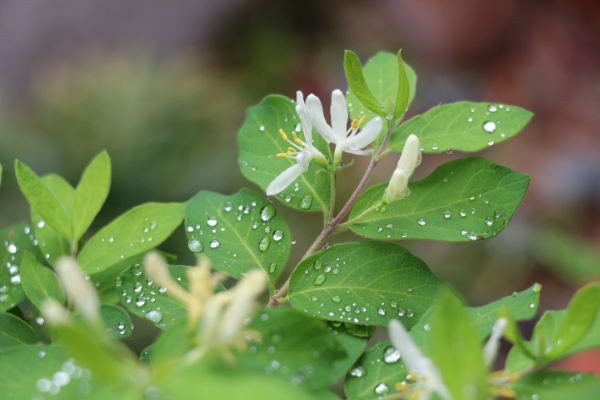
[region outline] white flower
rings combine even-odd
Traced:
[[[94,287],[80,269],[73,257],[60,257],[57,261],[56,266],[56,270],[61,283],[70,300],[74,303],[85,319],[92,322],[100,322],[100,317],[99,311],[100,307],[100,302]]]
[[[416,393],[418,393],[418,399],[422,400],[426,400],[430,399],[432,394],[437,393],[443,400],[449,400],[453,399],[443,381],[440,372],[430,359],[426,357],[414,343],[409,333],[399,321],[395,320],[391,320],[389,326],[389,333],[390,339],[393,345],[401,354],[404,362],[410,372],[416,375],[417,385]]]
[[[284,190],[302,174],[308,170],[311,160],[316,159],[326,163],[326,157],[317,149],[313,146],[312,139],[312,123],[305,104],[302,92],[298,91],[296,101],[296,111],[301,123],[305,141],[300,139],[295,131],[291,132],[291,140],[282,128],[278,132],[283,139],[290,144],[286,152],[277,154],[278,157],[294,159],[296,164],[286,169],[271,182],[266,190],[266,195],[271,196],[276,195]]]
[[[507,326],[508,322],[507,318],[501,318],[496,321],[494,325],[490,336],[484,347],[484,358],[487,366],[491,366],[497,354],[500,340]]]
[[[389,182],[384,195],[384,201],[387,203],[404,198],[410,194],[408,183],[415,169],[420,165],[422,158],[419,138],[412,133],[406,140],[405,144],[396,168]]]
[[[360,126],[364,120],[364,117],[352,121],[350,128],[347,128],[348,118],[348,111],[345,97],[341,91],[337,89],[332,92],[330,113],[331,121],[331,126],[326,121],[321,102],[318,97],[312,94],[307,97],[306,104],[313,125],[325,140],[336,145],[334,156],[334,161],[337,162],[341,159],[342,152],[345,152],[357,155],[368,155],[372,153],[363,149],[372,143],[378,136],[382,128],[382,119],[379,117],[374,118],[367,123],[363,129],[359,131]]]

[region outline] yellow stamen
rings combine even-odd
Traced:
[[[284,158],[289,156],[289,155],[286,151],[286,153],[281,152],[283,153],[278,153],[277,152],[276,157],[280,158]]]
[[[510,388],[506,387],[494,387],[492,388],[491,389],[492,395],[495,397],[516,398],[516,394],[514,390]]]
[[[357,119],[352,120],[351,124],[351,128],[354,130],[356,130],[361,126],[364,121],[366,117],[364,115]]]
[[[292,131],[291,133],[292,139],[296,144],[300,145],[304,145],[305,143],[300,139],[295,131]]]
[[[296,153],[297,151],[296,149],[292,147],[288,147],[288,153]]]
[[[408,385],[406,381],[402,381],[395,384],[395,387],[398,392],[403,392],[408,390],[410,386]]]
[[[283,129],[279,129],[278,133],[279,133],[283,140],[287,141],[289,140],[287,135]]]

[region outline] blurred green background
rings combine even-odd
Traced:
[[[472,304],[481,304],[539,281],[544,285],[543,308],[563,307],[577,286],[600,276],[600,3],[586,0],[502,1],[345,0],[288,2],[273,0],[173,0],[168,2],[77,0],[0,0],[0,161],[5,167],[1,198],[0,221],[5,225],[27,219],[29,210],[17,189],[12,169],[15,157],[25,161],[39,173],[58,172],[74,183],[87,162],[101,149],[107,148],[113,160],[113,183],[107,205],[94,226],[98,227],[135,204],[147,201],[184,201],[200,189],[231,193],[246,185],[237,168],[235,137],[247,107],[273,91],[292,96],[297,88],[326,97],[332,89],[343,86],[342,49],[353,48],[364,59],[379,50],[395,51],[400,48],[419,76],[418,93],[410,114],[420,113],[439,103],[467,99],[518,104],[537,114],[522,136],[484,152],[486,157],[533,176],[530,191],[512,226],[492,241],[465,244],[407,243],[410,248],[427,261],[436,274],[455,285]],[[297,239],[296,258],[319,231],[320,216],[295,215],[281,206]],[[599,352],[565,362],[582,370],[600,372]],[[340,188],[346,195],[356,182],[364,159],[340,177]],[[182,230],[164,247],[191,262]],[[426,156],[418,175],[424,176],[441,163],[460,155]],[[376,180],[386,180],[396,159],[389,159],[378,169]]]

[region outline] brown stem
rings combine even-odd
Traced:
[[[330,223],[326,224],[318,236],[308,249],[300,261],[305,259],[317,251],[321,248],[326,239],[348,215],[361,194],[365,189],[389,142],[391,134],[394,129],[390,128],[386,134],[384,140],[376,153],[371,159],[360,181],[353,192],[337,215],[332,219]],[[277,306],[288,293],[289,289],[291,274],[280,289],[276,292],[268,303],[267,307],[272,307]]]

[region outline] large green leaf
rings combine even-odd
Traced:
[[[24,195],[31,206],[46,222],[65,238],[71,238],[71,217],[70,210],[65,209],[65,205],[61,203],[38,175],[28,166],[17,160],[15,163],[15,170],[19,186]]]
[[[479,335],[469,313],[457,297],[448,290],[443,290],[433,311],[430,328],[430,347],[424,350],[428,353],[435,365],[439,368],[444,382],[454,399],[458,400],[477,399],[485,399],[487,391],[487,369],[485,365]]]
[[[267,272],[273,285],[285,269],[291,246],[291,235],[283,217],[279,215],[275,207],[264,197],[247,189],[243,189],[230,197],[212,192],[202,191],[189,201],[186,210],[185,222],[189,248],[196,254],[205,253],[211,260],[214,268],[225,272],[238,279],[246,272],[255,268],[261,268]]]
[[[493,163],[481,158],[466,158],[449,162],[439,167],[428,178],[409,184],[411,194],[405,198],[386,205],[379,205],[387,184],[375,185],[364,192],[352,210],[349,218],[352,230],[362,236],[375,239],[428,239],[457,242],[486,239],[495,236],[506,227],[524,196],[529,183],[529,177]]]
[[[101,305],[100,314],[106,328],[106,332],[110,337],[119,338],[125,338],[130,337],[133,331],[133,324],[129,315],[123,308],[112,305]]]
[[[26,296],[38,309],[41,309],[44,302],[50,298],[55,300],[60,303],[64,303],[66,299],[65,294],[59,282],[57,277],[53,271],[40,263],[31,253],[25,251],[21,265],[21,274],[22,286]]]
[[[6,313],[0,313],[0,353],[1,353],[13,347],[36,343],[40,340],[32,327],[23,320],[14,315]]]
[[[398,67],[398,55],[387,52],[379,52],[367,61],[362,70],[367,85],[381,107],[390,115],[394,114],[397,96],[399,87],[398,85],[400,73]],[[363,105],[359,99],[352,91],[352,85],[347,94],[347,98],[349,110],[351,117],[357,119],[364,115],[368,121],[377,115]],[[405,61],[404,66],[406,81],[408,84],[408,100],[406,103],[405,108],[409,106],[415,96],[417,79],[415,72]]]
[[[258,105],[248,108],[243,126],[238,133],[237,139],[239,150],[239,163],[241,171],[245,177],[265,190],[270,183],[283,171],[297,162],[287,158],[277,158],[276,154],[286,152],[290,144],[281,138],[278,132],[281,128],[289,135],[292,131],[296,131],[303,137],[300,131],[301,127],[295,108],[295,103],[287,97],[276,95],[266,96]],[[330,199],[330,174],[313,160],[307,172],[302,175],[284,191],[276,196],[284,204],[297,210],[310,212],[328,210]],[[324,140],[315,132],[313,136],[314,146],[331,159],[330,149]]]
[[[100,210],[106,199],[109,191],[111,178],[111,168],[110,159],[106,151],[102,151],[92,160],[83,173],[79,183],[76,188],[75,192],[73,214],[73,235],[72,240],[77,241],[87,230]]]
[[[159,327],[163,328],[172,326],[186,320],[187,314],[185,307],[179,302],[170,296],[165,289],[159,286],[146,276],[140,264],[135,264],[134,266],[123,273],[117,281],[117,289],[120,295],[121,302],[127,310],[134,314],[144,318],[150,321]],[[187,281],[186,270],[191,267],[179,266],[170,266],[169,271],[172,277],[184,287],[187,287]]]
[[[47,223],[34,208],[31,208],[31,219],[40,250],[43,254],[45,259],[52,264],[62,255],[66,255],[70,254],[71,246],[68,238],[64,237],[60,234]],[[73,204],[75,195],[75,191],[71,185],[63,178],[55,174],[49,174],[41,178],[43,182],[69,214],[73,208]]]
[[[261,340],[250,342],[248,352],[238,356],[238,362],[243,366],[256,368],[260,371],[265,371],[269,374],[281,375],[292,383],[301,384],[312,390],[325,389],[339,378],[338,371],[334,368],[334,362],[344,357],[344,349],[334,333],[327,326],[325,322],[309,317],[290,308],[281,307],[264,310],[254,319],[249,328],[260,333]]]
[[[293,307],[301,311],[325,320],[348,322],[365,325],[387,325],[390,319],[399,319],[407,326],[412,326],[431,304],[439,282],[422,261],[400,246],[394,244],[377,242],[339,244],[308,257],[298,265],[291,278],[289,299]]]
[[[133,208],[120,216],[95,234],[83,248],[78,256],[78,261],[84,271],[89,274],[97,273],[107,269],[125,259],[147,251],[157,246],[169,237],[174,230],[181,224],[184,216],[185,203],[146,203]]]
[[[24,224],[18,224],[4,229],[0,229],[0,241],[3,243],[0,246],[0,272],[0,312],[11,309],[25,298],[21,282],[22,282],[20,267],[23,255],[26,251],[34,254],[38,254],[38,250],[35,246],[35,238],[30,227]]]
[[[518,399],[546,400],[585,399],[593,399],[597,398],[600,391],[600,377],[592,374],[584,374],[575,372],[557,371],[548,370],[550,371],[542,371],[527,375],[512,385]]]
[[[349,399],[363,400],[378,399],[383,395],[393,393],[395,384],[408,381],[407,376],[409,373],[402,361],[401,353],[394,348],[388,340],[377,344],[364,353],[360,359],[350,371],[345,382],[345,393]]]
[[[424,153],[439,153],[454,150],[466,152],[475,152],[509,139],[521,131],[528,123],[533,116],[531,112],[516,106],[491,103],[479,103],[462,101],[454,103],[439,105],[420,115],[414,117],[403,124],[392,135],[388,150],[401,152],[405,141],[411,133],[419,136]]]
[[[352,92],[359,100],[361,104],[369,110],[380,115],[385,116],[386,112],[370,90],[367,84],[362,71],[362,66],[358,57],[357,54],[347,49],[344,54],[344,67],[346,78],[349,88]]]

